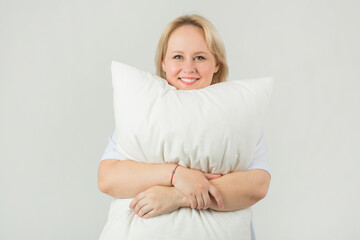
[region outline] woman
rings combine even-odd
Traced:
[[[232,211],[247,208],[264,198],[267,193],[270,182],[269,168],[266,157],[266,152],[261,134],[252,162],[247,170],[233,172],[223,175],[206,173],[174,164],[156,164],[142,163],[131,160],[125,160],[116,152],[114,140],[110,136],[110,141],[101,160],[98,175],[98,186],[101,191],[116,198],[134,198],[129,206],[139,217],[150,218],[174,211],[181,207],[187,207],[196,208],[200,210],[208,208],[219,211]],[[158,46],[156,60],[157,74],[168,81],[170,85],[182,90],[200,89],[226,80],[228,69],[226,62],[225,50],[221,40],[212,24],[204,18],[198,15],[184,15],[171,22],[160,39]],[[256,239],[252,227],[252,239]]]

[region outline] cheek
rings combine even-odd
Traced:
[[[210,66],[212,65],[202,65],[204,66],[200,66],[198,69],[199,73],[205,78],[212,78],[214,69]]]
[[[177,75],[180,70],[181,69],[179,65],[177,64],[171,63],[173,64],[168,64],[166,70],[166,74],[169,76]]]

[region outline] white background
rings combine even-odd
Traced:
[[[110,65],[113,59],[155,73],[154,61],[155,51],[160,35],[168,23],[178,16],[187,13],[198,13],[209,19],[218,30],[226,46],[231,79],[271,76],[275,78],[275,86],[265,128],[265,138],[272,170],[272,179],[268,195],[254,207],[254,224],[258,240],[301,239],[360,239],[360,184],[359,109],[360,67],[359,0],[329,1],[307,0],[297,1],[276,0],[248,1],[171,1],[167,0],[155,1],[52,1],[0,0],[0,239],[98,239],[105,223],[111,198],[97,190],[97,170],[99,161],[114,127]]]

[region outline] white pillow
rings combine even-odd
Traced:
[[[145,72],[128,65],[112,61],[112,76],[114,95],[115,139],[118,151],[127,159],[149,163],[178,163],[183,166],[205,172],[225,174],[237,170],[245,170],[249,165],[263,126],[273,82],[273,78],[262,78],[242,80],[236,80],[215,84],[199,90],[178,90],[169,84],[166,80],[151,73]],[[182,208],[171,213],[148,219],[143,219],[132,213],[128,206],[132,199],[118,199],[114,198],[109,213],[108,221],[103,231],[101,239],[178,239],[196,239],[238,239],[242,237],[250,239],[251,208],[229,212],[218,212],[210,209],[202,210],[187,208]],[[190,230],[186,236],[185,229]]]

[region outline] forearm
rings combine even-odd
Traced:
[[[214,198],[210,194],[211,203],[209,208],[214,210],[221,211],[231,211],[244,209],[251,206],[265,197],[267,193],[269,187],[270,181],[270,175],[265,170],[253,169],[255,170],[242,171],[238,171],[227,174],[222,176],[222,177],[210,180],[211,184],[213,184],[219,191],[221,195],[224,202],[224,208],[222,209],[219,208]],[[178,190],[174,187],[170,188],[176,196],[177,202],[180,207],[190,207],[191,205],[188,199]]]
[[[221,195],[224,202],[224,208],[220,209],[217,205],[215,200],[211,195],[211,203],[209,208],[219,211],[232,211],[237,210],[244,209],[251,206],[266,196],[269,187],[270,181],[270,175],[264,170],[256,169],[251,170],[243,171],[238,171],[232,172],[223,176],[219,178],[210,180],[211,184],[213,184],[219,191]]]
[[[153,186],[171,186],[171,174],[176,165],[176,164],[161,163],[157,164],[153,163],[142,163],[131,160],[119,160],[110,159],[101,161],[98,173],[98,186],[101,191],[111,196],[118,198],[131,198]]]

